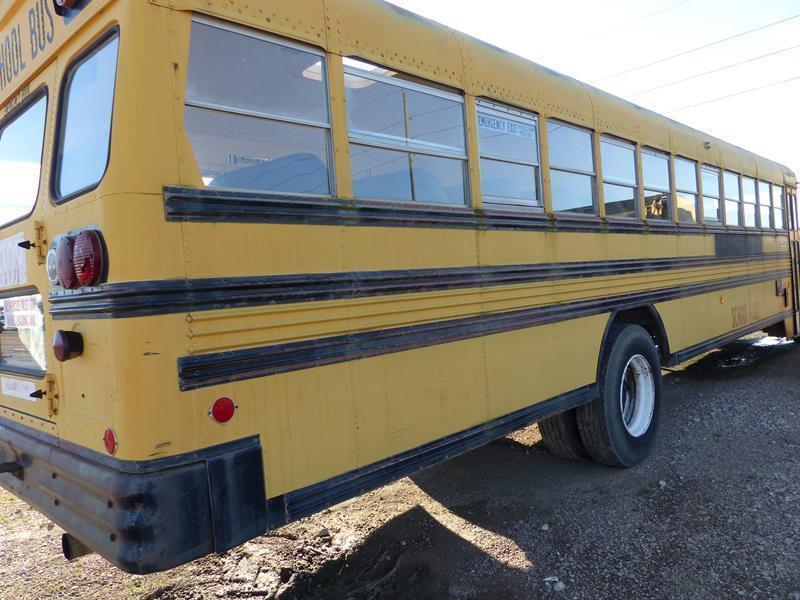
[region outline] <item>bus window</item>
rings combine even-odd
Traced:
[[[44,319],[41,294],[27,294],[0,299],[3,320],[0,329],[0,371],[23,374],[39,378],[44,376],[46,365],[46,348]]]
[[[30,213],[36,201],[39,187],[47,102],[46,96],[41,95],[0,129],[0,179],[3,183],[3,194],[0,200],[0,224],[6,224]]]
[[[462,205],[467,201],[465,180],[466,162],[465,120],[463,98],[455,94],[429,86],[395,72],[353,59],[345,59],[345,79],[351,149],[351,164],[354,194],[357,198]]]
[[[670,216],[670,199],[671,193],[669,167],[669,156],[661,152],[644,148],[642,152],[642,163],[645,192],[645,207],[647,219],[663,219],[668,220]]]
[[[479,141],[481,161],[481,176],[484,204],[519,205],[541,208],[542,204],[539,189],[538,121],[535,115],[511,109],[485,101],[479,101],[477,112]]]
[[[784,201],[783,190],[782,186],[772,185],[772,202],[773,210],[772,208],[773,224],[775,229],[786,229],[786,224],[784,218]]]
[[[720,173],[719,169],[704,164],[701,171],[702,177],[703,201],[703,215],[705,223],[721,223],[720,196]]]
[[[553,208],[554,212],[567,212],[587,214],[594,214],[594,199],[595,175],[592,142],[592,134],[587,131],[555,121],[549,121],[547,126]]]
[[[770,184],[759,180],[758,185],[759,220],[760,226],[763,229],[767,229],[771,228],[771,201]]]
[[[330,123],[326,90],[327,78],[324,53],[280,41],[245,30],[195,20],[192,26],[185,112],[186,130],[194,151],[204,184],[208,187],[319,195],[331,195],[330,160]]]
[[[742,198],[743,204],[743,210],[744,226],[750,228],[756,228],[757,203],[756,184],[754,179],[746,177],[742,177],[742,186],[743,194]]]
[[[601,139],[602,173],[606,215],[620,217],[637,217],[638,192],[636,170],[635,145],[604,136]]]
[[[61,127],[56,170],[56,193],[60,200],[87,191],[100,182],[108,164],[119,37],[115,34],[74,65],[68,74]]]
[[[725,171],[723,174],[723,187],[725,199],[725,219],[726,225],[733,226],[739,226],[741,221],[740,216],[740,202],[739,175],[731,172]]]
[[[698,193],[697,170],[697,162],[686,159],[677,157],[674,160],[675,173],[678,220],[681,222],[696,223],[698,219],[697,207]]]

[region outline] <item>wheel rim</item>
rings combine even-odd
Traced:
[[[649,363],[643,355],[635,355],[629,359],[623,372],[620,387],[620,410],[624,426],[630,435],[637,438],[643,436],[648,430],[652,421],[655,405],[655,384],[652,370]]]

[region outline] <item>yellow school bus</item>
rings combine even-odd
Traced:
[[[0,386],[0,484],[61,525],[68,558],[94,551],[127,572],[150,573],[231,548],[253,537],[538,421],[547,447],[559,455],[623,467],[639,463],[653,448],[659,417],[662,365],[672,365],[759,329],[793,339],[798,333],[796,179],[789,169],[459,33],[377,0],[0,0]]]

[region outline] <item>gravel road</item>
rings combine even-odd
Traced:
[[[472,598],[768,598],[800,600],[800,395],[800,346],[770,338],[751,337],[666,373],[659,445],[650,459],[634,469],[622,470],[560,460],[545,452],[535,426],[418,475],[393,484],[255,540],[223,556],[207,558],[163,574],[141,577],[122,574],[94,555],[68,565],[60,556],[60,529],[13,497],[0,490],[0,598],[90,598],[183,599],[267,597],[292,598]]]

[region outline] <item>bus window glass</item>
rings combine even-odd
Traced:
[[[759,222],[759,224],[762,229],[767,229],[771,228],[771,189],[769,184],[759,180],[758,185]]]
[[[247,31],[230,30],[196,21],[192,27],[186,96],[187,102],[242,112],[252,111],[260,115],[290,118],[322,124],[328,124],[328,110],[324,56],[305,49],[271,42]]]
[[[193,22],[185,113],[186,132],[192,145],[203,182],[208,187],[301,194],[331,195],[330,160],[330,122],[327,108],[326,75],[323,53],[262,37],[247,30],[232,29],[204,22]]]
[[[357,198],[466,205],[466,143],[463,98],[385,69],[351,59],[345,59],[345,82],[351,146],[351,166],[354,193]]]
[[[726,225],[731,226],[739,226],[741,221],[740,214],[741,205],[740,202],[739,175],[731,172],[725,171],[723,174],[723,187],[725,199],[726,221]]]
[[[697,173],[697,163],[680,157],[675,157],[674,163],[676,186],[676,197],[678,218],[679,222],[696,223],[698,220],[697,205],[698,196]]]
[[[534,207],[542,207],[539,191],[539,179],[538,124],[536,116],[484,101],[479,101],[477,111],[482,191],[485,205],[493,204],[504,205],[522,205]]]
[[[42,96],[0,129],[0,181],[2,181],[3,193],[0,199],[0,224],[6,224],[30,213],[36,201],[39,188],[47,102],[46,97]]]
[[[601,140],[601,149],[604,197],[606,216],[636,217],[638,192],[637,183],[635,145],[604,136]]]
[[[784,203],[783,190],[782,186],[772,185],[772,202],[773,210],[772,208],[773,225],[775,229],[786,229],[786,224],[784,218]]]
[[[703,165],[701,171],[703,196],[703,211],[704,221],[708,223],[722,223],[720,204],[720,171],[714,167]]]
[[[56,170],[56,193],[61,198],[85,191],[98,184],[104,175],[108,163],[119,37],[115,35],[72,68],[67,75],[67,84],[64,103]]]
[[[742,194],[744,226],[749,228],[753,228],[757,226],[757,207],[756,184],[754,179],[746,177],[742,177]]]
[[[653,150],[644,148],[642,152],[642,160],[643,178],[645,190],[645,211],[648,219],[670,219],[670,198],[671,192],[670,185],[669,158],[666,154]]]
[[[0,330],[0,371],[19,373],[42,377],[46,368],[46,346],[42,298],[40,294],[9,297],[0,300],[3,320]]]
[[[554,211],[590,214],[594,214],[594,164],[591,133],[556,121],[548,121],[548,141],[550,156],[550,164],[551,188]]]

